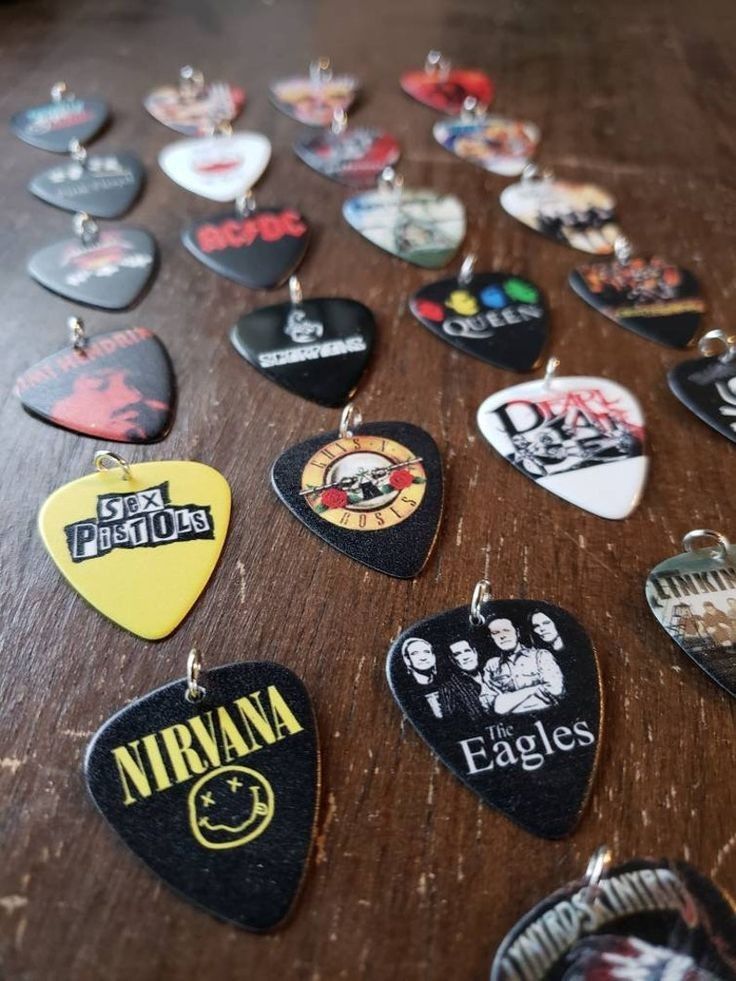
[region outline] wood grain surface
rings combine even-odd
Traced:
[[[617,856],[683,856],[731,890],[736,886],[734,702],[680,653],[647,611],[642,582],[652,565],[677,551],[684,532],[705,525],[736,537],[731,492],[735,448],[696,419],[668,392],[664,373],[686,355],[639,339],[588,309],[565,285],[581,254],[542,239],[501,212],[497,196],[507,181],[455,160],[431,138],[435,114],[402,94],[397,76],[438,46],[457,63],[489,69],[497,82],[497,110],[536,121],[544,132],[540,160],[561,176],[599,181],[615,193],[623,226],[634,243],[689,266],[703,281],[711,326],[733,326],[736,9],[724,0],[601,3],[459,0],[347,3],[342,0],[113,0],[33,0],[0,7],[2,393],[0,429],[3,648],[0,662],[2,857],[0,864],[1,977],[26,981],[174,978],[483,979],[500,939],[521,913],[555,886],[579,875],[594,847],[608,841]],[[226,333],[239,314],[287,295],[252,293],[206,271],[179,244],[182,225],[217,208],[177,187],[157,167],[157,152],[176,136],[144,113],[141,98],[188,62],[245,86],[249,97],[241,126],[265,132],[274,143],[273,160],[257,189],[260,204],[294,204],[312,220],[317,234],[300,274],[305,295],[346,295],[370,305],[379,321],[379,345],[358,399],[368,419],[406,419],[435,435],[447,466],[446,512],[438,544],[423,575],[415,582],[394,581],[349,562],[299,526],[271,491],[267,475],[274,456],[299,439],[336,426],[337,414],[291,396],[262,378],[234,353]],[[402,141],[405,182],[457,193],[469,208],[467,247],[479,253],[479,268],[502,268],[530,277],[547,291],[552,311],[552,348],[566,373],[603,374],[624,383],[640,397],[648,422],[653,463],[643,503],[630,519],[614,523],[588,515],[542,491],[494,454],[475,430],[475,411],[485,395],[520,378],[451,351],[411,318],[406,298],[434,276],[391,258],[361,239],[340,217],[345,190],[311,172],[290,151],[299,127],[268,105],[267,83],[323,54],[365,81],[355,122],[386,125]],[[324,791],[313,863],[293,921],[272,936],[254,936],[219,923],[173,895],[128,853],[95,811],[85,792],[80,765],[88,738],[110,714],[142,693],[183,675],[187,651],[196,641],[210,665],[263,657],[288,665],[306,681],[316,704],[323,746]],[[233,486],[233,522],[222,560],[203,597],[173,638],[150,644],[124,633],[85,604],[61,579],[34,528],[38,507],[54,488],[89,471],[97,442],[46,426],[25,414],[10,391],[16,374],[65,342],[65,317],[80,312],[91,332],[137,323],[156,330],[172,352],[181,392],[177,420],[164,443],[128,451],[130,460],[194,458],[220,469]],[[534,839],[476,801],[429,753],[401,716],[384,682],[385,652],[400,629],[433,612],[467,602],[476,579],[486,575],[500,596],[545,598],[570,610],[587,628],[600,655],[606,710],[603,747],[591,801],[574,836],[557,844]],[[60,77],[78,93],[108,98],[114,122],[94,148],[133,149],[148,167],[148,185],[129,220],[151,230],[160,244],[162,264],[153,289],[132,313],[81,312],[33,283],[24,272],[29,254],[68,233],[71,217],[32,198],[24,188],[31,175],[58,159],[13,139],[5,123],[14,110],[38,103]]]

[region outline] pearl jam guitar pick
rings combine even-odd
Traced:
[[[16,382],[15,392],[28,412],[45,421],[77,433],[120,442],[147,443],[163,438],[171,426],[175,400],[174,376],[168,353],[161,341],[146,327],[129,327],[87,337],[81,319],[74,317],[68,319],[72,342],[70,346],[45,358],[23,373]]]
[[[587,799],[598,754],[601,696],[596,655],[584,630],[569,613],[544,601],[491,599],[488,582],[478,582],[471,603],[415,623],[401,634],[388,653],[387,674],[392,694],[413,726],[442,762],[486,804],[498,810],[528,832],[546,838],[561,838],[573,832]]]
[[[457,252],[464,238],[466,227],[464,206],[455,195],[442,195],[430,189],[407,189],[403,187],[403,180],[389,168],[381,176],[378,189],[349,198],[343,203],[343,217],[352,227],[376,246],[410,263],[426,268],[439,268],[447,264]]]
[[[587,981],[610,979],[716,981],[736,978],[736,916],[730,901],[712,881],[684,862],[636,858],[611,868],[610,851],[605,845],[594,853],[583,878],[565,885],[540,902],[515,925],[499,946],[491,970],[489,981]]]
[[[234,210],[196,220],[183,231],[182,240],[187,250],[206,266],[220,275],[253,289],[273,288],[283,283],[300,264],[307,250],[310,232],[305,217],[292,207],[257,208],[252,191],[237,199]]]
[[[506,176],[516,176],[521,174],[533,156],[540,140],[540,130],[533,123],[486,114],[486,107],[477,102],[476,98],[470,97],[465,101],[460,118],[451,118],[439,121],[433,126],[433,134],[438,143],[461,159],[475,164],[488,171]]]
[[[475,256],[470,254],[464,261],[458,275],[454,278],[437,281],[423,287],[410,299],[410,308],[415,317],[433,333],[454,347],[481,360],[499,367],[519,371],[529,371],[536,365],[547,338],[547,308],[540,290],[533,283],[519,276],[503,272],[479,273],[474,272]]]
[[[212,575],[225,541],[230,517],[231,497],[227,480],[215,469],[193,461],[166,461],[129,464],[116,454],[108,450],[95,455],[96,472],[60,487],[46,501],[39,512],[38,525],[44,545],[69,584],[93,607],[114,622],[142,638],[159,639],[168,636],[186,616]]]
[[[355,391],[371,355],[375,333],[375,322],[371,311],[362,303],[348,298],[332,297],[303,299],[300,283],[293,276],[289,284],[291,297],[289,302],[256,309],[242,316],[231,330],[231,341],[238,353],[270,380],[299,396],[324,406],[335,407],[343,405]]]
[[[427,56],[424,69],[407,71],[400,77],[400,83],[403,90],[414,99],[431,108],[454,116],[461,112],[466,99],[470,97],[475,98],[480,104],[487,106],[493,101],[494,85],[488,75],[481,71],[453,68],[451,62],[438,51],[430,51]]]
[[[213,124],[233,121],[240,113],[245,101],[245,94],[243,90],[226,82],[205,82],[202,72],[190,66],[185,66],[180,71],[179,84],[158,87],[148,94],[144,101],[145,108],[153,117],[169,128],[188,136],[206,136],[211,132]]]
[[[615,240],[621,234],[615,214],[615,201],[608,192],[595,185],[557,180],[549,175],[539,175],[534,165],[529,165],[525,179],[507,187],[501,192],[500,203],[507,212],[522,223],[555,241],[589,253],[608,254],[612,252]]]
[[[271,142],[260,133],[250,132],[231,133],[228,123],[220,126],[220,133],[207,137],[181,140],[167,146],[159,153],[159,164],[170,179],[192,193],[220,202],[233,201],[256,183],[268,165],[271,153]]]
[[[29,260],[28,271],[31,277],[48,289],[74,302],[103,309],[118,310],[130,307],[141,297],[153,276],[156,264],[156,245],[152,235],[140,228],[122,225],[100,231],[96,223],[87,214],[76,214],[73,225],[76,237],[59,241],[36,252]]]
[[[308,126],[323,127],[329,126],[337,109],[347,112],[358,94],[359,84],[358,79],[351,75],[334,75],[328,58],[321,58],[309,65],[309,77],[297,76],[277,80],[270,85],[270,96],[273,103],[278,109],[290,117]]]
[[[274,462],[271,475],[272,484],[279,498],[304,525],[334,548],[374,570],[399,578],[413,578],[423,570],[436,539],[443,504],[443,480],[439,451],[432,437],[421,428],[404,422],[386,422],[363,424],[359,414],[351,403],[344,409],[339,431],[318,435],[289,449]]]
[[[652,612],[670,636],[699,667],[730,694],[736,697],[736,549],[719,531],[697,530],[688,533],[683,540],[684,552],[657,565],[650,573],[646,582],[646,595]]]
[[[642,493],[648,469],[643,415],[638,402],[627,389],[605,378],[576,376],[554,378],[554,372],[559,362],[554,358],[549,361],[544,380],[523,383],[490,395],[480,406],[477,417],[479,429],[494,449],[524,475],[563,499],[599,516],[611,519],[624,519],[636,508]]]
[[[82,144],[88,142],[103,128],[109,117],[108,105],[100,99],[80,99],[69,91],[65,83],[59,81],[51,90],[51,101],[19,112],[12,116],[10,123],[12,131],[23,141],[35,147],[53,152],[68,153],[70,143],[75,140]]]
[[[570,274],[569,281],[571,288],[589,305],[616,323],[646,338],[673,347],[687,347],[697,331],[702,313],[705,307],[697,281],[690,272],[657,256],[633,257],[630,243],[624,236],[614,242],[615,260],[587,264],[579,267]]]
[[[342,110],[336,110],[331,128],[314,134],[308,134],[295,142],[294,151],[301,160],[321,175],[352,187],[372,187],[384,169],[395,164],[400,156],[399,144],[393,136],[383,130],[372,128],[347,126],[347,114]]]
[[[315,717],[307,690],[299,678],[286,668],[271,662],[234,663],[207,671],[204,688],[198,681],[198,656],[195,648],[190,654],[187,679],[173,682],[127,705],[103,725],[89,744],[85,759],[85,776],[92,801],[127,846],[174,891],[220,919],[260,933],[278,926],[289,914],[301,885],[314,838],[320,779],[318,739]]]
[[[675,396],[701,420],[732,442],[736,442],[736,337],[730,337],[720,330],[708,331],[699,341],[699,350],[704,357],[685,361],[673,367],[668,374],[668,383]]]

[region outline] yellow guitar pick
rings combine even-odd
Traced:
[[[215,567],[226,538],[231,508],[231,491],[224,477],[212,467],[192,461],[166,461],[128,464],[108,452],[106,466],[113,462],[114,469],[104,469],[62,486],[47,499],[39,513],[38,526],[46,548],[65,578],[90,604],[114,622],[144,639],[160,639],[170,634],[185,617],[205,587]]]

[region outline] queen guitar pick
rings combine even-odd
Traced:
[[[736,336],[730,336],[719,330],[711,330],[700,339],[698,346],[701,357],[684,361],[670,369],[667,377],[670,389],[676,397],[702,421],[731,442],[736,442]]]

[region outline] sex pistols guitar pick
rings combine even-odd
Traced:
[[[301,160],[321,175],[352,187],[368,187],[374,185],[378,177],[386,167],[393,166],[400,157],[399,144],[393,136],[382,130],[374,128],[356,127],[347,128],[347,115],[339,110],[330,129],[305,136],[295,142],[294,151]]]
[[[351,75],[333,75],[329,59],[321,58],[310,64],[308,77],[295,76],[277,80],[270,85],[270,97],[272,102],[281,112],[306,125],[318,127],[329,126],[336,110],[347,111],[355,100],[359,87],[358,79]]]
[[[202,73],[191,66],[186,66],[180,70],[179,84],[161,86],[150,92],[144,101],[145,108],[152,116],[167,127],[188,136],[205,136],[212,131],[213,124],[232,121],[239,115],[245,102],[245,94],[243,90],[226,82],[206,82]]]
[[[704,357],[687,360],[673,367],[668,374],[669,386],[675,396],[701,420],[731,441],[736,443],[736,338],[727,336],[722,330],[708,331],[699,341],[699,350]]]
[[[432,437],[421,428],[404,422],[384,422],[363,424],[351,403],[345,408],[339,431],[318,435],[289,449],[274,462],[271,475],[272,484],[279,498],[304,525],[334,548],[372,569],[399,578],[412,578],[422,571],[434,544],[442,511],[443,483],[439,451]]]
[[[72,140],[76,140],[83,144],[89,141],[100,131],[107,121],[109,114],[107,103],[99,99],[80,99],[68,90],[64,82],[53,85],[50,102],[21,111],[12,116],[10,123],[12,131],[23,141],[35,147],[54,152],[66,153]]]
[[[536,151],[540,138],[540,130],[533,123],[511,119],[497,115],[486,115],[485,108],[477,104],[475,99],[471,98],[466,100],[461,117],[442,120],[434,124],[433,134],[438,143],[461,159],[475,164],[488,171],[506,176],[516,176],[521,174]]]
[[[262,134],[254,132],[240,132],[227,135],[227,131],[214,136],[181,140],[167,146],[159,153],[159,164],[168,177],[188,191],[219,202],[231,201],[243,194],[256,183],[268,165],[271,153],[271,142]]]
[[[470,254],[465,260],[457,277],[433,282],[421,288],[410,300],[410,308],[415,317],[438,337],[465,353],[502,368],[520,371],[530,370],[536,365],[547,338],[547,309],[540,290],[532,282],[515,275],[501,272],[479,273],[474,272],[475,256]]]
[[[483,580],[476,585],[472,603],[417,622],[403,632],[388,651],[387,674],[391,692],[406,716],[440,760],[488,805],[502,812],[526,831],[545,838],[560,838],[572,833],[588,796],[598,754],[601,696],[596,655],[585,632],[569,613],[549,603],[529,600],[495,600],[490,597],[489,584]]]
[[[480,431],[496,451],[528,478],[565,500],[602,517],[619,520],[631,514],[640,500],[648,469],[643,415],[638,402],[627,389],[605,378],[576,376],[552,377],[559,361],[551,359],[544,379],[520,384],[500,391],[488,397],[479,408],[477,419]]]
[[[168,636],[182,621],[204,589],[216,565],[227,535],[232,497],[226,480],[219,472],[203,464],[190,461],[166,461],[129,464],[116,454],[106,451],[94,456],[98,471],[58,488],[44,503],[38,517],[39,532],[50,555],[71,586],[98,611],[132,633],[150,640]]]
[[[278,925],[289,914],[303,879],[315,829],[320,773],[317,728],[309,696],[301,680],[286,668],[268,661],[229,664],[207,672],[203,688],[190,668],[189,678],[169,684],[126,706],[102,726],[89,745],[85,760],[85,777],[93,801],[127,846],[160,878],[183,897],[224,920],[253,931],[266,931]]]
[[[403,90],[414,99],[427,106],[450,115],[456,115],[461,112],[465,101],[469,96],[473,98],[486,107],[493,101],[494,85],[488,75],[479,70],[459,69],[453,68],[450,61],[442,56],[439,51],[430,51],[427,56],[424,69],[407,71],[400,77],[400,83]]]
[[[77,147],[70,160],[50,168],[36,175],[28,184],[29,191],[45,202],[68,211],[86,213],[93,217],[106,218],[116,218],[128,211],[139,195],[143,183],[144,169],[139,159],[134,154],[114,152],[89,154],[83,148]]]

